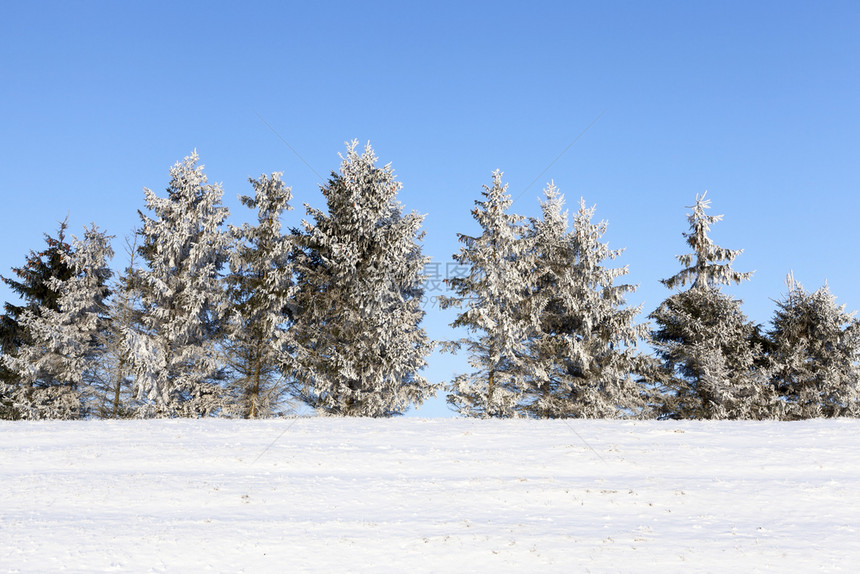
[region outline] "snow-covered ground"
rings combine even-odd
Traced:
[[[721,422],[511,421],[304,418],[278,421],[174,420],[169,421],[0,423],[0,572],[24,572],[502,572],[756,572],[856,572],[860,561],[860,420],[783,423]]]

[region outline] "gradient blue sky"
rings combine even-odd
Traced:
[[[370,141],[383,163],[390,162],[404,185],[400,198],[407,209],[427,213],[425,252],[443,267],[457,249],[456,233],[478,232],[469,211],[495,168],[503,170],[518,213],[537,216],[542,187],[553,178],[574,210],[581,195],[610,226],[605,238],[613,248],[627,248],[618,265],[630,265],[628,281],[641,285],[629,302],[644,305],[643,318],[671,293],[657,282],[678,270],[674,255],[685,251],[686,207],[705,189],[725,220],[712,230],[717,243],[745,250],[735,267],[756,272],[752,281],[732,290],[754,322],[768,323],[789,269],[809,289],[825,282],[848,309],[860,309],[857,216],[860,200],[860,2],[818,2],[502,2],[484,3],[328,2],[5,2],[0,9],[0,234],[0,273],[8,276],[67,214],[74,234],[91,221],[117,235],[115,249],[137,224],[145,185],[163,194],[170,166],[196,148],[211,182],[222,182],[234,224],[251,216],[235,198],[252,190],[246,178],[278,170],[293,188],[295,209],[285,223],[295,225],[304,214],[303,203],[324,207],[318,179],[338,167],[345,140]],[[466,369],[465,357],[433,356],[426,376],[440,382]],[[453,314],[429,305],[425,325],[433,338],[451,338]],[[448,410],[440,399],[422,407],[419,416],[444,416]],[[2,285],[0,301],[14,298]]]

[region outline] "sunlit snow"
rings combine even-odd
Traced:
[[[11,572],[75,571],[200,572],[647,572],[854,571],[860,557],[860,420],[817,420],[791,423],[727,422],[514,421],[308,418],[270,421],[174,420],[0,423],[0,570]]]

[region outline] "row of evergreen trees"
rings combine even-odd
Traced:
[[[404,213],[395,196],[401,187],[389,165],[380,168],[369,144],[361,154],[353,141],[322,191],[328,204],[325,211],[306,206],[310,222],[284,233],[280,223],[293,195],[277,173],[251,181],[255,195],[240,197],[242,204],[258,213],[255,225],[227,226],[220,185],[209,184],[195,153],[172,166],[166,198],[145,188],[146,213],[140,213],[141,225],[128,246],[130,265],[115,278],[109,267],[111,237],[94,226],[69,244],[64,223],[43,252],[31,252],[24,267],[13,269],[17,279],[2,278],[25,302],[20,306],[7,303],[0,336],[3,355],[0,388],[0,417],[18,419],[105,417],[266,417],[284,413],[300,403],[327,414],[383,416],[396,415],[434,395],[438,388],[419,375],[433,346],[422,327],[423,268],[427,263],[420,246],[422,215]]]
[[[551,183],[546,189],[541,218],[526,220],[508,211],[512,201],[497,171],[472,214],[483,230],[480,236],[459,235],[463,246],[454,259],[472,270],[467,276],[448,279],[453,295],[441,297],[442,306],[462,309],[453,326],[466,327],[470,336],[447,345],[454,350],[466,346],[474,370],[452,381],[448,402],[461,414],[473,416],[582,417],[645,417],[711,419],[798,419],[816,417],[857,416],[860,412],[860,323],[836,303],[826,286],[810,294],[789,275],[787,296],[780,301],[769,332],[747,320],[739,302],[721,291],[721,287],[748,280],[752,274],[735,271],[731,265],[741,252],[716,246],[709,236],[710,227],[723,217],[706,214],[710,201],[698,196],[688,217],[690,228],[684,235],[692,252],[677,257],[683,269],[661,283],[674,292],[649,316],[655,326],[634,323],[640,308],[626,307],[624,297],[636,287],[615,282],[628,271],[607,265],[621,253],[602,241],[607,222],[593,223],[594,210],[581,201],[570,230],[562,198]],[[636,347],[642,340],[651,344],[656,356],[644,354]]]
[[[299,228],[283,231],[280,222],[293,196],[276,172],[251,181],[255,194],[239,199],[258,214],[254,225],[226,226],[221,187],[208,183],[195,153],[171,168],[166,198],[146,189],[141,225],[127,245],[130,265],[115,277],[109,266],[112,238],[94,226],[68,243],[65,222],[41,252],[33,252],[5,283],[21,297],[23,305],[6,304],[0,325],[0,417],[8,419],[231,416],[252,418],[282,415],[299,404],[333,415],[392,416],[421,403],[441,388],[419,375],[434,345],[422,328],[426,257],[421,253],[423,215],[405,213],[396,198],[400,187],[389,164],[380,168],[369,144],[360,154],[354,141],[322,190],[326,211],[305,205],[308,217]],[[449,404],[462,415],[485,417],[618,417],[790,419],[860,415],[860,324],[836,304],[826,286],[810,294],[791,278],[768,332],[746,319],[739,302],[720,290],[750,277],[731,268],[740,251],[724,249],[712,243],[708,229],[722,217],[708,215],[709,200],[697,196],[685,235],[692,252],[678,257],[683,270],[662,282],[674,292],[649,316],[654,326],[635,323],[641,309],[626,306],[625,297],[636,287],[616,282],[628,272],[609,263],[620,254],[602,241],[606,222],[593,222],[594,210],[581,201],[571,228],[562,196],[551,183],[545,191],[541,218],[527,219],[509,212],[512,201],[497,171],[472,212],[481,234],[459,236],[463,246],[454,258],[467,273],[446,280],[450,294],[439,298],[442,307],[459,310],[452,326],[466,328],[463,340],[440,342],[448,351],[466,350],[473,370],[446,384]],[[655,355],[640,350],[643,340],[653,347]]]

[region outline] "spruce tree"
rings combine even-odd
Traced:
[[[287,389],[283,364],[292,348],[288,329],[292,314],[291,306],[295,291],[290,257],[291,237],[281,232],[281,219],[283,212],[290,209],[291,189],[283,184],[277,171],[269,177],[264,174],[258,180],[250,179],[255,191],[254,197],[240,196],[242,204],[257,211],[257,222],[255,226],[245,224],[240,228],[230,227],[236,245],[230,256],[230,273],[227,277],[228,295],[231,310],[228,316],[225,349],[232,378],[229,384],[237,402],[232,408],[239,417],[252,418],[271,416],[284,406],[282,400]]]
[[[633,324],[640,308],[625,308],[625,296],[635,291],[635,286],[626,284],[615,285],[615,280],[628,273],[626,267],[617,268],[607,267],[605,263],[619,256],[623,250],[612,250],[602,239],[607,227],[606,221],[592,222],[595,207],[587,208],[583,199],[573,221],[573,230],[569,231],[563,197],[551,183],[545,191],[542,207],[543,218],[531,221],[531,244],[535,258],[533,297],[523,308],[535,314],[533,321],[537,327],[529,342],[531,384],[524,410],[534,417],[608,417],[633,416],[642,411],[640,391],[632,376],[645,360],[636,350],[637,341],[647,335],[647,326]]]
[[[708,419],[743,418],[764,418],[772,415],[774,400],[766,384],[767,373],[762,369],[761,337],[758,327],[749,321],[741,310],[741,302],[722,293],[719,286],[735,284],[750,278],[752,273],[736,272],[731,265],[743,250],[730,250],[718,246],[708,237],[711,225],[721,220],[723,215],[706,215],[710,202],[703,193],[696,201],[689,216],[690,230],[684,235],[693,252],[677,256],[684,268],[679,273],[661,282],[670,289],[691,285],[690,289],[676,293],[665,300],[651,315],[657,326],[652,332],[652,343],[665,368],[666,403],[660,414],[665,417]]]
[[[449,385],[448,403],[460,414],[479,417],[515,417],[525,389],[527,342],[533,328],[524,317],[522,310],[530,295],[529,274],[532,270],[522,217],[508,212],[512,202],[499,170],[492,174],[492,186],[484,186],[483,200],[476,200],[472,214],[482,230],[479,236],[457,235],[463,246],[452,258],[467,270],[465,275],[446,278],[446,283],[454,295],[439,297],[440,307],[463,309],[451,326],[466,328],[468,336],[447,345],[452,352],[462,347],[468,351],[472,372],[457,376]]]
[[[208,183],[196,151],[170,169],[170,180],[166,197],[159,197],[149,189],[144,189],[146,208],[155,215],[151,218],[141,212],[140,247],[139,252],[147,267],[138,271],[135,280],[140,289],[141,331],[128,330],[125,334],[129,339],[138,398],[143,401],[146,415],[196,417],[217,414],[223,405],[222,370],[218,360],[218,349],[224,300],[221,271],[228,255],[229,237],[221,228],[229,212],[220,204],[222,193],[220,185]]]
[[[65,237],[67,221],[60,222],[56,236],[44,234],[46,248],[39,252],[31,251],[22,267],[11,269],[18,279],[0,277],[22,300],[22,304],[18,305],[8,302],[4,305],[4,313],[0,318],[0,349],[4,357],[12,358],[16,356],[20,347],[31,341],[28,331],[19,322],[26,309],[38,316],[42,307],[58,310],[59,292],[50,286],[52,278],[63,282],[72,276],[71,257],[72,249]],[[19,419],[22,415],[19,409],[13,406],[13,394],[21,396],[21,380],[16,372],[6,367],[5,360],[0,362],[0,419]]]
[[[770,357],[774,383],[784,410],[783,418],[791,420],[821,417],[860,416],[860,322],[842,306],[838,306],[827,285],[810,294],[790,274],[787,280],[788,294],[779,301],[769,336],[772,343]]]
[[[312,222],[302,221],[302,229],[294,230],[294,263],[298,287],[294,323],[291,329],[296,343],[294,353],[295,397],[326,414],[354,416],[389,416],[403,413],[411,404],[419,404],[435,393],[435,387],[419,375],[433,346],[420,324],[425,314],[421,306],[426,259],[421,250],[423,216],[414,212],[404,215],[396,196],[401,187],[389,165],[377,167],[377,157],[368,143],[361,155],[356,151],[357,141],[350,143],[338,172],[333,172],[327,184],[321,188],[327,203],[326,212],[305,205]]]
[[[86,230],[83,240],[75,240],[70,264],[73,275],[63,282],[55,277],[49,280],[48,286],[59,295],[56,310],[45,305],[40,308],[38,314],[27,308],[20,317],[21,326],[28,332],[29,340],[20,346],[16,356],[6,358],[6,363],[22,380],[14,403],[23,418],[32,419],[54,418],[71,419],[86,417],[89,413],[88,402],[93,397],[92,388],[104,349],[104,335],[108,322],[106,300],[109,294],[107,283],[111,275],[108,262],[113,255],[109,237],[94,226]]]

